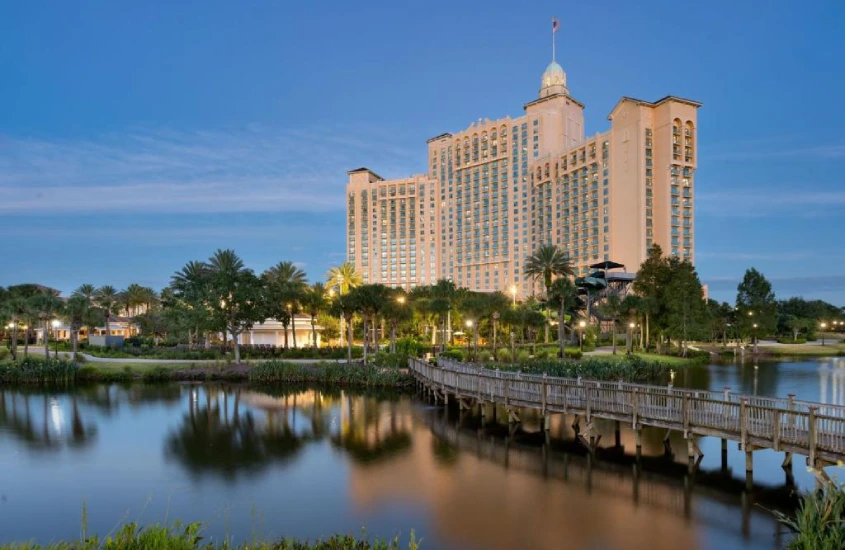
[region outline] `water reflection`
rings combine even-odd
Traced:
[[[209,522],[209,536],[248,539],[254,532],[252,509],[265,514],[266,536],[316,537],[337,531],[357,533],[364,524],[369,532],[386,536],[416,528],[430,549],[593,548],[782,548],[775,520],[764,509],[791,506],[794,482],[780,467],[781,456],[765,451],[756,454],[754,485],[746,487],[742,455],[732,445],[729,460],[720,461],[719,439],[699,441],[706,457],[699,470],[688,470],[685,441],[680,434],[645,429],[641,461],[634,458],[635,433],[621,425],[617,444],[613,422],[594,423],[603,438],[595,456],[576,440],[572,416],[554,415],[547,442],[537,412],[522,412],[522,424],[511,429],[502,410],[488,413],[484,426],[478,414],[434,407],[411,396],[308,388],[270,389],[231,385],[133,385],[90,386],[67,393],[0,391],[0,454],[4,475],[0,480],[0,513],[0,534],[18,541],[35,537],[41,542],[78,535],[79,507],[84,500],[90,512],[91,531],[109,532],[117,522],[145,511],[142,521],[160,521],[165,517]],[[692,368],[676,375],[675,385],[783,396],[791,392],[804,399],[842,399],[843,361],[741,364]],[[803,468],[795,468],[799,486]],[[47,525],[37,518],[55,518]],[[28,460],[32,454],[48,460]]]
[[[79,396],[75,393],[69,394],[69,411],[59,403],[60,396],[45,393],[39,394],[4,390],[0,392],[0,434],[9,434],[25,446],[26,450],[34,452],[59,452],[65,449],[80,449],[93,444],[97,433],[96,425],[85,421],[79,407]]]

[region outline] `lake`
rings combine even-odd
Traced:
[[[613,424],[600,424],[602,450],[593,459],[573,440],[572,417],[553,416],[550,445],[545,445],[537,416],[526,412],[519,430],[510,435],[507,424],[481,426],[479,417],[438,408],[410,395],[309,388],[266,389],[215,384],[95,385],[70,391],[0,390],[0,542],[78,538],[85,509],[89,531],[105,534],[124,522],[203,521],[208,536],[246,540],[254,536],[314,538],[340,532],[407,538],[412,529],[424,539],[422,549],[682,548],[694,549],[782,548],[789,537],[766,510],[794,503],[794,490],[814,486],[802,457],[796,456],[792,477],[781,468],[782,452],[754,452],[754,488],[745,490],[744,455],[730,442],[727,469],[722,469],[719,439],[698,440],[705,455],[697,473],[687,474],[685,442],[679,433],[669,439],[676,456],[666,455],[662,430],[644,430],[642,463],[633,462],[634,433],[624,428],[620,434],[622,449],[614,448]],[[782,397],[792,392],[800,399],[845,404],[845,358],[695,366],[676,371],[674,385]]]

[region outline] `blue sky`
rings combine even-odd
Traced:
[[[0,285],[39,281],[68,292],[81,283],[162,286],[187,260],[207,258],[217,248],[233,247],[257,272],[283,259],[299,262],[315,280],[344,258],[344,191],[347,169],[365,165],[390,178],[425,171],[425,139],[443,132],[460,130],[477,118],[520,114],[523,103],[536,97],[541,73],[550,59],[549,17],[559,16],[558,59],[566,71],[572,95],[587,105],[587,133],[605,130],[608,112],[622,95],[654,100],[671,93],[700,101],[697,188],[697,266],[713,297],[732,301],[745,268],[755,266],[771,279],[779,296],[819,297],[845,306],[845,257],[841,246],[845,197],[845,114],[840,98],[845,80],[844,38],[845,2],[757,2],[530,2],[517,5],[510,1],[464,2],[90,2],[7,2],[0,18]]]

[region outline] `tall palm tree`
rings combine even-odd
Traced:
[[[543,244],[534,250],[533,254],[526,259],[524,269],[525,275],[535,280],[542,279],[546,293],[546,303],[548,300],[553,278],[573,275],[574,271],[571,262],[566,254],[556,246],[552,244]],[[545,332],[545,339],[548,343],[548,325],[546,325]],[[548,305],[547,303],[546,312],[548,317]]]
[[[327,286],[332,289],[336,288],[339,296],[345,296],[351,289],[363,284],[363,279],[360,273],[357,272],[353,264],[349,262],[345,262],[332,268],[326,273]],[[340,342],[343,346],[344,332],[344,323],[346,319],[342,314],[340,317]]]
[[[86,299],[89,303],[93,304],[97,290],[97,289],[94,285],[85,283],[79,286],[71,295],[71,297],[75,297],[80,296]],[[90,335],[91,330],[91,326],[85,326],[86,330],[86,337]]]
[[[617,352],[617,348],[616,335],[618,319],[623,314],[622,307],[622,302],[617,294],[613,293],[606,297],[604,302],[600,307],[601,313],[612,322],[612,347],[614,356]]]
[[[106,336],[110,336],[110,318],[118,310],[120,302],[118,292],[112,285],[106,285],[98,288],[94,296],[94,303],[102,310],[104,318]]]
[[[575,305],[577,296],[577,289],[572,280],[568,277],[561,277],[552,282],[550,300],[558,307],[558,337],[561,357],[565,359],[565,318],[567,309]]]
[[[273,289],[276,299],[281,300],[285,311],[290,319],[293,347],[297,348],[295,329],[295,316],[299,311],[307,277],[306,273],[292,262],[288,261],[282,261],[265,271],[264,278]]]
[[[368,349],[370,341],[369,336],[370,327],[374,328],[374,335],[373,340],[375,349],[377,352],[379,343],[378,338],[378,331],[375,327],[377,326],[379,317],[390,297],[390,289],[384,285],[380,284],[366,284],[353,289],[351,293],[355,297],[357,309],[361,313],[364,323],[364,343],[363,348],[364,362],[367,362]]]
[[[524,268],[525,275],[535,280],[542,279],[548,296],[551,287],[553,279],[557,277],[573,275],[574,271],[570,260],[566,254],[556,246],[552,244],[545,244],[538,247],[526,260]]]
[[[90,300],[81,295],[74,295],[69,298],[64,309],[64,313],[68,321],[70,332],[70,336],[72,347],[72,355],[75,360],[77,358],[78,350],[79,331],[91,314],[92,304]]]
[[[212,299],[211,306],[219,325],[223,325],[224,333],[228,331],[232,338],[233,343],[234,359],[236,363],[240,361],[239,336],[242,332],[250,328],[255,321],[259,320],[264,312],[260,302],[263,285],[251,270],[246,268],[240,257],[231,249],[216,251],[207,262],[209,295]]]
[[[49,360],[49,343],[50,325],[51,321],[60,310],[62,303],[58,298],[57,292],[47,290],[35,295],[30,300],[30,306],[35,316],[39,321],[41,326],[43,338],[43,343],[45,347],[45,358]]]
[[[316,324],[316,316],[326,308],[327,302],[326,298],[327,292],[325,285],[320,281],[309,287],[303,295],[303,305],[310,316],[310,320],[312,336],[312,347],[316,349],[317,345]]]

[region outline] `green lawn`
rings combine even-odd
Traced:
[[[845,345],[838,343],[833,344],[827,344],[824,346],[819,345],[797,344],[791,344],[775,346],[759,346],[758,349],[774,355],[789,356],[789,355],[802,356],[820,356],[818,357],[830,356],[845,355]]]

